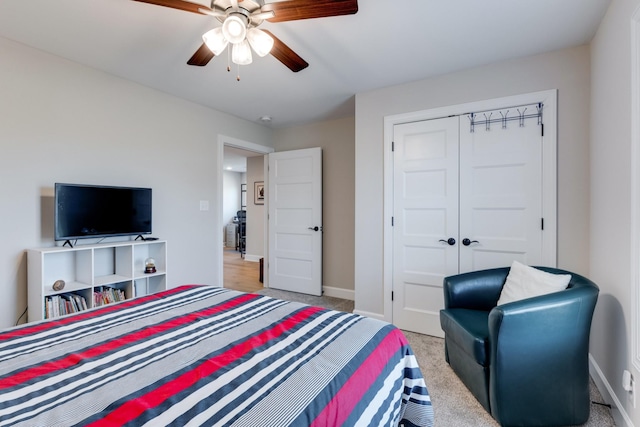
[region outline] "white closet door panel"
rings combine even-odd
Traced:
[[[515,259],[527,264],[539,264],[542,259],[541,247],[542,241],[541,219],[542,215],[542,142],[541,129],[535,119],[528,119],[521,128],[517,121],[509,122],[506,130],[496,125],[487,131],[484,126],[476,126],[475,132],[460,131],[460,273],[488,268],[507,266]],[[465,238],[473,242],[467,246],[462,243]]]
[[[441,336],[442,332],[439,325],[439,312],[443,304],[442,278],[458,271],[458,244],[450,245],[445,242],[450,238],[458,238],[458,117],[448,118],[394,126],[394,243],[393,249],[394,265],[393,286],[394,290],[393,313],[393,322],[401,328],[427,334]]]

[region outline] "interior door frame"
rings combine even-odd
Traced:
[[[223,239],[223,172],[224,146],[228,146],[258,153],[265,155],[264,158],[264,168],[265,172],[268,170],[268,158],[266,155],[276,151],[273,147],[266,146],[242,140],[224,135],[218,135],[217,144],[217,162],[216,166],[217,186],[216,214],[217,220],[213,235],[214,239],[217,243],[214,249],[215,257],[215,263],[217,270],[217,282],[219,287],[224,287],[224,257],[222,245]],[[268,260],[268,223],[267,219],[268,207],[268,197],[265,201],[264,217],[263,220],[265,225],[264,230],[264,257]],[[264,281],[263,286],[268,288],[268,268],[267,263],[264,263]],[[265,182],[265,188],[268,188],[268,173],[265,173],[264,180]]]
[[[544,124],[544,143],[542,153],[542,169],[543,187],[542,210],[545,232],[542,239],[543,265],[555,267],[557,262],[557,89],[543,91],[441,107],[384,117],[383,202],[383,315],[385,321],[393,322],[392,298],[393,284],[393,255],[392,251],[393,235],[392,219],[393,215],[393,161],[392,146],[395,125],[440,118],[456,115],[463,115],[473,112],[492,110],[542,102],[544,106],[543,114]]]

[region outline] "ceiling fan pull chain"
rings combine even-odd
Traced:
[[[238,70],[236,79],[239,83],[240,79],[240,65],[236,66],[238,67]]]

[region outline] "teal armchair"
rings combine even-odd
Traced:
[[[509,271],[509,267],[472,272],[444,278],[444,297],[445,307],[440,313],[441,326],[445,333],[445,357],[450,366],[485,409],[503,426],[562,426],[583,424],[588,420],[590,408],[588,354],[591,322],[599,290],[591,280],[577,274],[554,268],[535,267],[547,272],[573,275],[566,290],[496,306]]]

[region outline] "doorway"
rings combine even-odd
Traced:
[[[218,212],[217,230],[221,233],[219,249],[218,282],[221,286],[246,292],[253,292],[260,289],[266,284],[266,280],[260,281],[262,263],[260,259],[266,257],[267,251],[265,240],[267,224],[263,206],[254,205],[253,195],[255,182],[266,180],[264,165],[267,157],[264,155],[274,151],[272,148],[220,135],[218,141]],[[240,234],[240,219],[247,220],[242,225],[247,231],[252,230],[253,239],[245,233]],[[246,242],[250,242],[248,253]],[[247,240],[241,241],[241,237]]]

